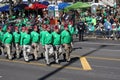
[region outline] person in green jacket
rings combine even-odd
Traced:
[[[7,58],[11,60],[12,59],[11,50],[11,46],[13,39],[13,37],[11,33],[11,27],[9,27],[8,26],[7,31],[4,35],[2,41],[3,45],[4,44],[7,54],[4,55],[7,57],[9,57]]]
[[[25,33],[25,27],[22,27],[22,31],[20,33],[20,49],[22,54],[23,50],[23,40],[22,42],[23,38],[23,37]]]
[[[66,24],[65,23],[64,28],[66,30],[62,31],[61,36],[61,42],[65,51],[66,55],[65,60],[67,60],[68,63],[70,61],[70,57],[71,47],[72,38],[71,34],[68,29],[68,25]]]
[[[38,31],[38,27],[36,26],[34,26],[34,31],[31,32],[31,35],[32,45],[31,45],[34,51],[33,52],[35,61],[36,60],[38,60],[38,51],[37,53],[39,39],[39,33],[36,31]]]
[[[43,24],[42,26],[42,30],[40,31],[39,40],[40,38],[39,42],[40,40],[39,49],[41,56],[42,57],[44,57],[45,47],[44,49],[45,44],[43,44],[43,36],[44,38],[43,34],[44,35],[46,31],[45,27],[46,29],[46,25]]]
[[[15,32],[13,32],[14,43],[15,45],[16,54],[16,58],[18,58],[19,60],[20,56],[20,45],[19,47],[20,41],[20,34],[18,30],[18,27],[15,27]]]
[[[23,56],[25,61],[28,62],[29,62],[29,56],[28,56],[30,52],[31,48],[30,46],[31,42],[31,36],[30,36],[28,27],[26,27],[25,30],[25,32],[22,39],[23,51]]]
[[[73,25],[73,23],[74,22],[70,21],[68,27],[69,31],[71,34],[72,36],[75,32],[75,29]]]
[[[62,52],[61,41],[61,36],[59,32],[59,27],[57,26],[54,27],[54,32],[52,32],[53,38],[53,44],[55,55],[55,62],[58,63],[59,63],[59,54],[63,53]]]
[[[43,44],[43,35],[45,34],[46,30],[46,25],[43,24],[42,26],[42,30],[40,32],[40,44],[44,47],[45,44]]]
[[[93,25],[96,26],[97,22],[97,21],[95,17],[95,15],[92,20]]]
[[[0,53],[1,54],[3,54],[3,44],[2,45],[3,33],[1,25],[0,27],[0,50],[2,53]]]
[[[72,21],[70,21],[68,27],[68,29],[73,39],[73,35],[75,34],[75,28]],[[71,46],[73,47],[73,42],[71,42]]]
[[[49,59],[49,55],[53,54],[53,48],[52,44],[53,40],[53,35],[52,37],[50,26],[46,25],[46,30],[43,36],[43,42],[42,40],[43,43],[41,44],[45,45],[45,56],[46,64],[49,65],[50,65]]]

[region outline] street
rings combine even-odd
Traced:
[[[74,43],[74,48],[72,53],[71,54],[71,61],[70,63],[64,62],[61,55],[60,60],[61,58],[60,62],[62,63],[58,64],[53,63],[49,66],[46,66],[44,59],[39,59],[39,61],[32,61],[32,59],[29,63],[25,62],[24,62],[23,58],[19,59],[20,60],[15,59],[13,60],[9,60],[5,59],[3,55],[0,56],[0,80],[119,80],[120,78],[120,41],[107,40],[95,39],[86,39],[86,40],[82,42],[78,42],[76,39]],[[51,62],[53,62],[53,60],[51,57]]]

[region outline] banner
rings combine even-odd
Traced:
[[[99,3],[104,3],[102,4],[113,6],[111,7],[115,6],[116,2],[116,0],[99,0]]]

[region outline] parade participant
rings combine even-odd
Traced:
[[[4,35],[2,41],[3,45],[4,44],[7,54],[4,55],[7,57],[9,57],[7,58],[11,60],[12,59],[11,50],[11,46],[12,42],[13,38],[12,40],[13,37],[11,33],[11,27],[9,27],[8,26],[7,31]]]
[[[22,27],[22,31],[20,33],[20,44],[21,54],[23,50],[23,44],[22,43],[24,42],[22,42],[24,34],[25,34],[25,27]]]
[[[70,33],[73,39],[74,32],[75,34],[75,29],[72,21],[70,21],[68,27]],[[71,45],[73,48],[73,42],[72,40]]]
[[[64,55],[66,55],[65,60],[67,60],[68,63],[70,61],[70,57],[71,47],[72,37],[68,29],[68,25],[66,23],[64,26],[64,31],[62,31],[61,36],[61,42],[65,51],[66,54]]]
[[[15,32],[13,32],[14,43],[15,45],[16,54],[16,58],[20,58],[20,45],[19,47],[20,41],[20,34],[18,30],[18,27],[15,27]]]
[[[37,51],[39,39],[39,35],[37,31],[38,31],[38,27],[36,26],[34,26],[34,31],[31,32],[31,35],[32,45],[31,45],[34,51],[33,52],[35,61],[36,60],[38,60],[38,52]]]
[[[40,45],[41,43],[43,47],[44,46],[43,41],[43,36],[46,31],[46,26],[48,26],[43,24],[42,26],[42,30],[40,32]]]
[[[29,56],[28,58],[30,51],[30,44],[31,36],[30,36],[28,27],[26,27],[25,30],[25,32],[22,39],[23,51],[24,60],[27,62],[29,61]]]
[[[74,22],[70,21],[68,27],[69,30],[72,35],[73,35],[75,30],[74,27],[73,23]]]
[[[63,53],[62,52],[61,41],[61,36],[59,32],[59,27],[57,26],[54,27],[54,32],[52,32],[53,38],[53,44],[55,55],[55,62],[58,63],[59,63],[59,54]]]
[[[44,35],[46,31],[46,24],[45,26],[43,23],[42,28],[40,32],[40,43],[39,47],[41,54],[40,52],[42,58],[44,55],[45,50],[44,47],[45,45],[43,43],[43,36],[44,38],[43,34]]]
[[[3,36],[2,27],[0,25],[0,50],[2,53],[0,54],[3,54],[3,47],[2,40]]]
[[[53,36],[52,37],[50,26],[46,25],[46,30],[43,36],[43,38],[42,43],[43,41],[42,45],[46,45],[44,46],[45,48],[45,56],[46,64],[49,65],[50,65],[49,58],[49,57],[53,52],[53,48],[52,44]]]

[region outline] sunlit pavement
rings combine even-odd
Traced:
[[[119,74],[120,72],[120,46],[119,41],[105,40],[97,40],[91,39],[80,42],[79,41],[78,43],[76,39],[74,43],[74,48],[72,53],[71,54],[71,61],[70,63],[64,62],[62,59],[62,55],[60,58],[61,63],[59,64],[51,63],[51,65],[47,67],[43,58],[38,61],[30,61],[29,63],[25,62],[24,62],[23,58],[22,58],[18,60],[16,59],[12,60],[8,60],[4,58],[5,57],[1,55],[0,58],[0,80],[119,80],[120,78]],[[52,58],[51,57],[51,62],[55,61]]]

